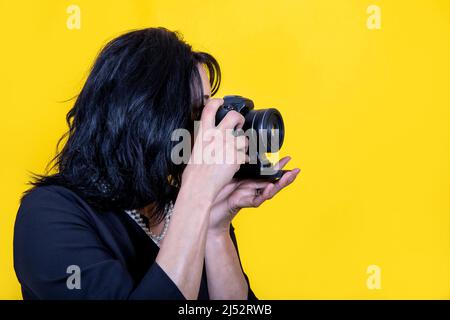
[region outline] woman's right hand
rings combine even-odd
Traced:
[[[234,137],[229,130],[236,127],[241,128],[244,122],[243,116],[236,112],[229,112],[219,125],[215,126],[216,111],[223,103],[223,99],[211,99],[204,108],[189,162],[183,172],[181,184],[173,209],[173,213],[166,235],[161,243],[156,261],[177,286],[187,299],[197,299],[201,281],[201,277],[205,259],[206,241],[210,218],[211,208],[218,193],[231,179],[240,166],[239,162],[226,163],[222,161],[212,162],[207,157],[211,150],[222,149],[223,153],[236,153],[238,159],[245,159],[245,151],[246,143],[245,136]]]
[[[193,188],[208,196],[210,200],[213,200],[221,189],[230,182],[235,173],[246,160],[246,154],[248,146],[247,137],[243,135],[235,136],[231,133],[233,129],[241,129],[244,123],[245,119],[241,114],[235,111],[228,112],[222,121],[216,127],[216,113],[218,109],[223,103],[223,99],[210,99],[203,109],[200,124],[191,154],[190,160],[183,173],[182,180],[182,187],[189,183],[189,188]]]

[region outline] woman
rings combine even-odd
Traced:
[[[211,98],[218,90],[220,83],[220,69],[215,59],[207,53],[195,52],[175,33],[162,28],[148,28],[127,33],[111,41],[100,53],[73,107],[66,116],[69,129],[65,146],[54,159],[57,173],[50,175],[34,175],[33,187],[23,195],[15,224],[14,245],[14,262],[16,273],[21,284],[24,299],[256,299],[241,265],[233,227],[230,222],[241,208],[258,206],[294,180],[299,170],[288,171],[277,183],[262,181],[236,181],[232,179],[241,162],[217,164],[204,162],[175,165],[171,160],[171,151],[176,142],[170,141],[174,129],[184,128],[193,131],[194,120],[201,120],[190,157],[201,153],[201,144],[214,147],[222,145],[242,157],[248,148],[244,136],[234,136],[226,141],[218,135],[204,141],[200,137],[208,130],[220,133],[243,125],[243,117],[237,112],[230,112],[216,127],[214,114],[224,100]],[[282,168],[289,159],[285,158],[279,162]]]

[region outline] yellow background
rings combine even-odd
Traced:
[[[57,139],[66,131],[65,116],[72,104],[65,101],[78,92],[97,53],[107,40],[134,28],[161,26],[180,31],[196,49],[209,51],[218,58],[223,70],[223,85],[218,95],[239,94],[252,98],[258,107],[275,106],[282,111],[287,128],[286,139],[281,154],[293,156],[292,165],[299,166],[303,171],[294,185],[258,210],[244,210],[234,221],[245,270],[258,297],[270,299],[331,299],[450,298],[450,1],[366,1],[360,0],[240,1],[97,1],[78,0],[16,1],[0,1],[0,118],[0,198],[0,298],[16,299],[21,297],[12,262],[13,225],[21,192],[26,188],[27,170],[43,174],[45,166],[54,154]],[[381,7],[381,30],[367,29],[367,7],[372,4]],[[381,267],[381,290],[369,290],[366,285],[368,265]],[[81,30],[69,30],[66,25],[69,15],[66,10],[73,3],[81,8]]]

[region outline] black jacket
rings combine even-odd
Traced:
[[[14,267],[21,286],[24,299],[186,299],[176,285],[155,261],[159,248],[125,211],[107,212],[96,212],[80,197],[72,191],[61,186],[52,185],[36,187],[24,197],[19,208],[15,224],[14,239]],[[204,267],[198,299],[209,299],[205,267]],[[74,272],[73,265],[80,269],[79,289],[67,285],[68,279]],[[230,235],[238,251],[233,225],[230,226]],[[249,300],[257,299],[249,286]],[[247,283],[249,277],[244,273]]]

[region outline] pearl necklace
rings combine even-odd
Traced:
[[[164,226],[162,232],[158,235],[154,234],[147,226],[144,221],[141,215],[136,209],[130,210],[125,210],[125,211],[143,230],[155,243],[158,247],[160,246],[160,242],[162,241],[166,234],[170,220],[171,217],[173,213],[173,203],[171,203],[165,207],[165,217]]]

